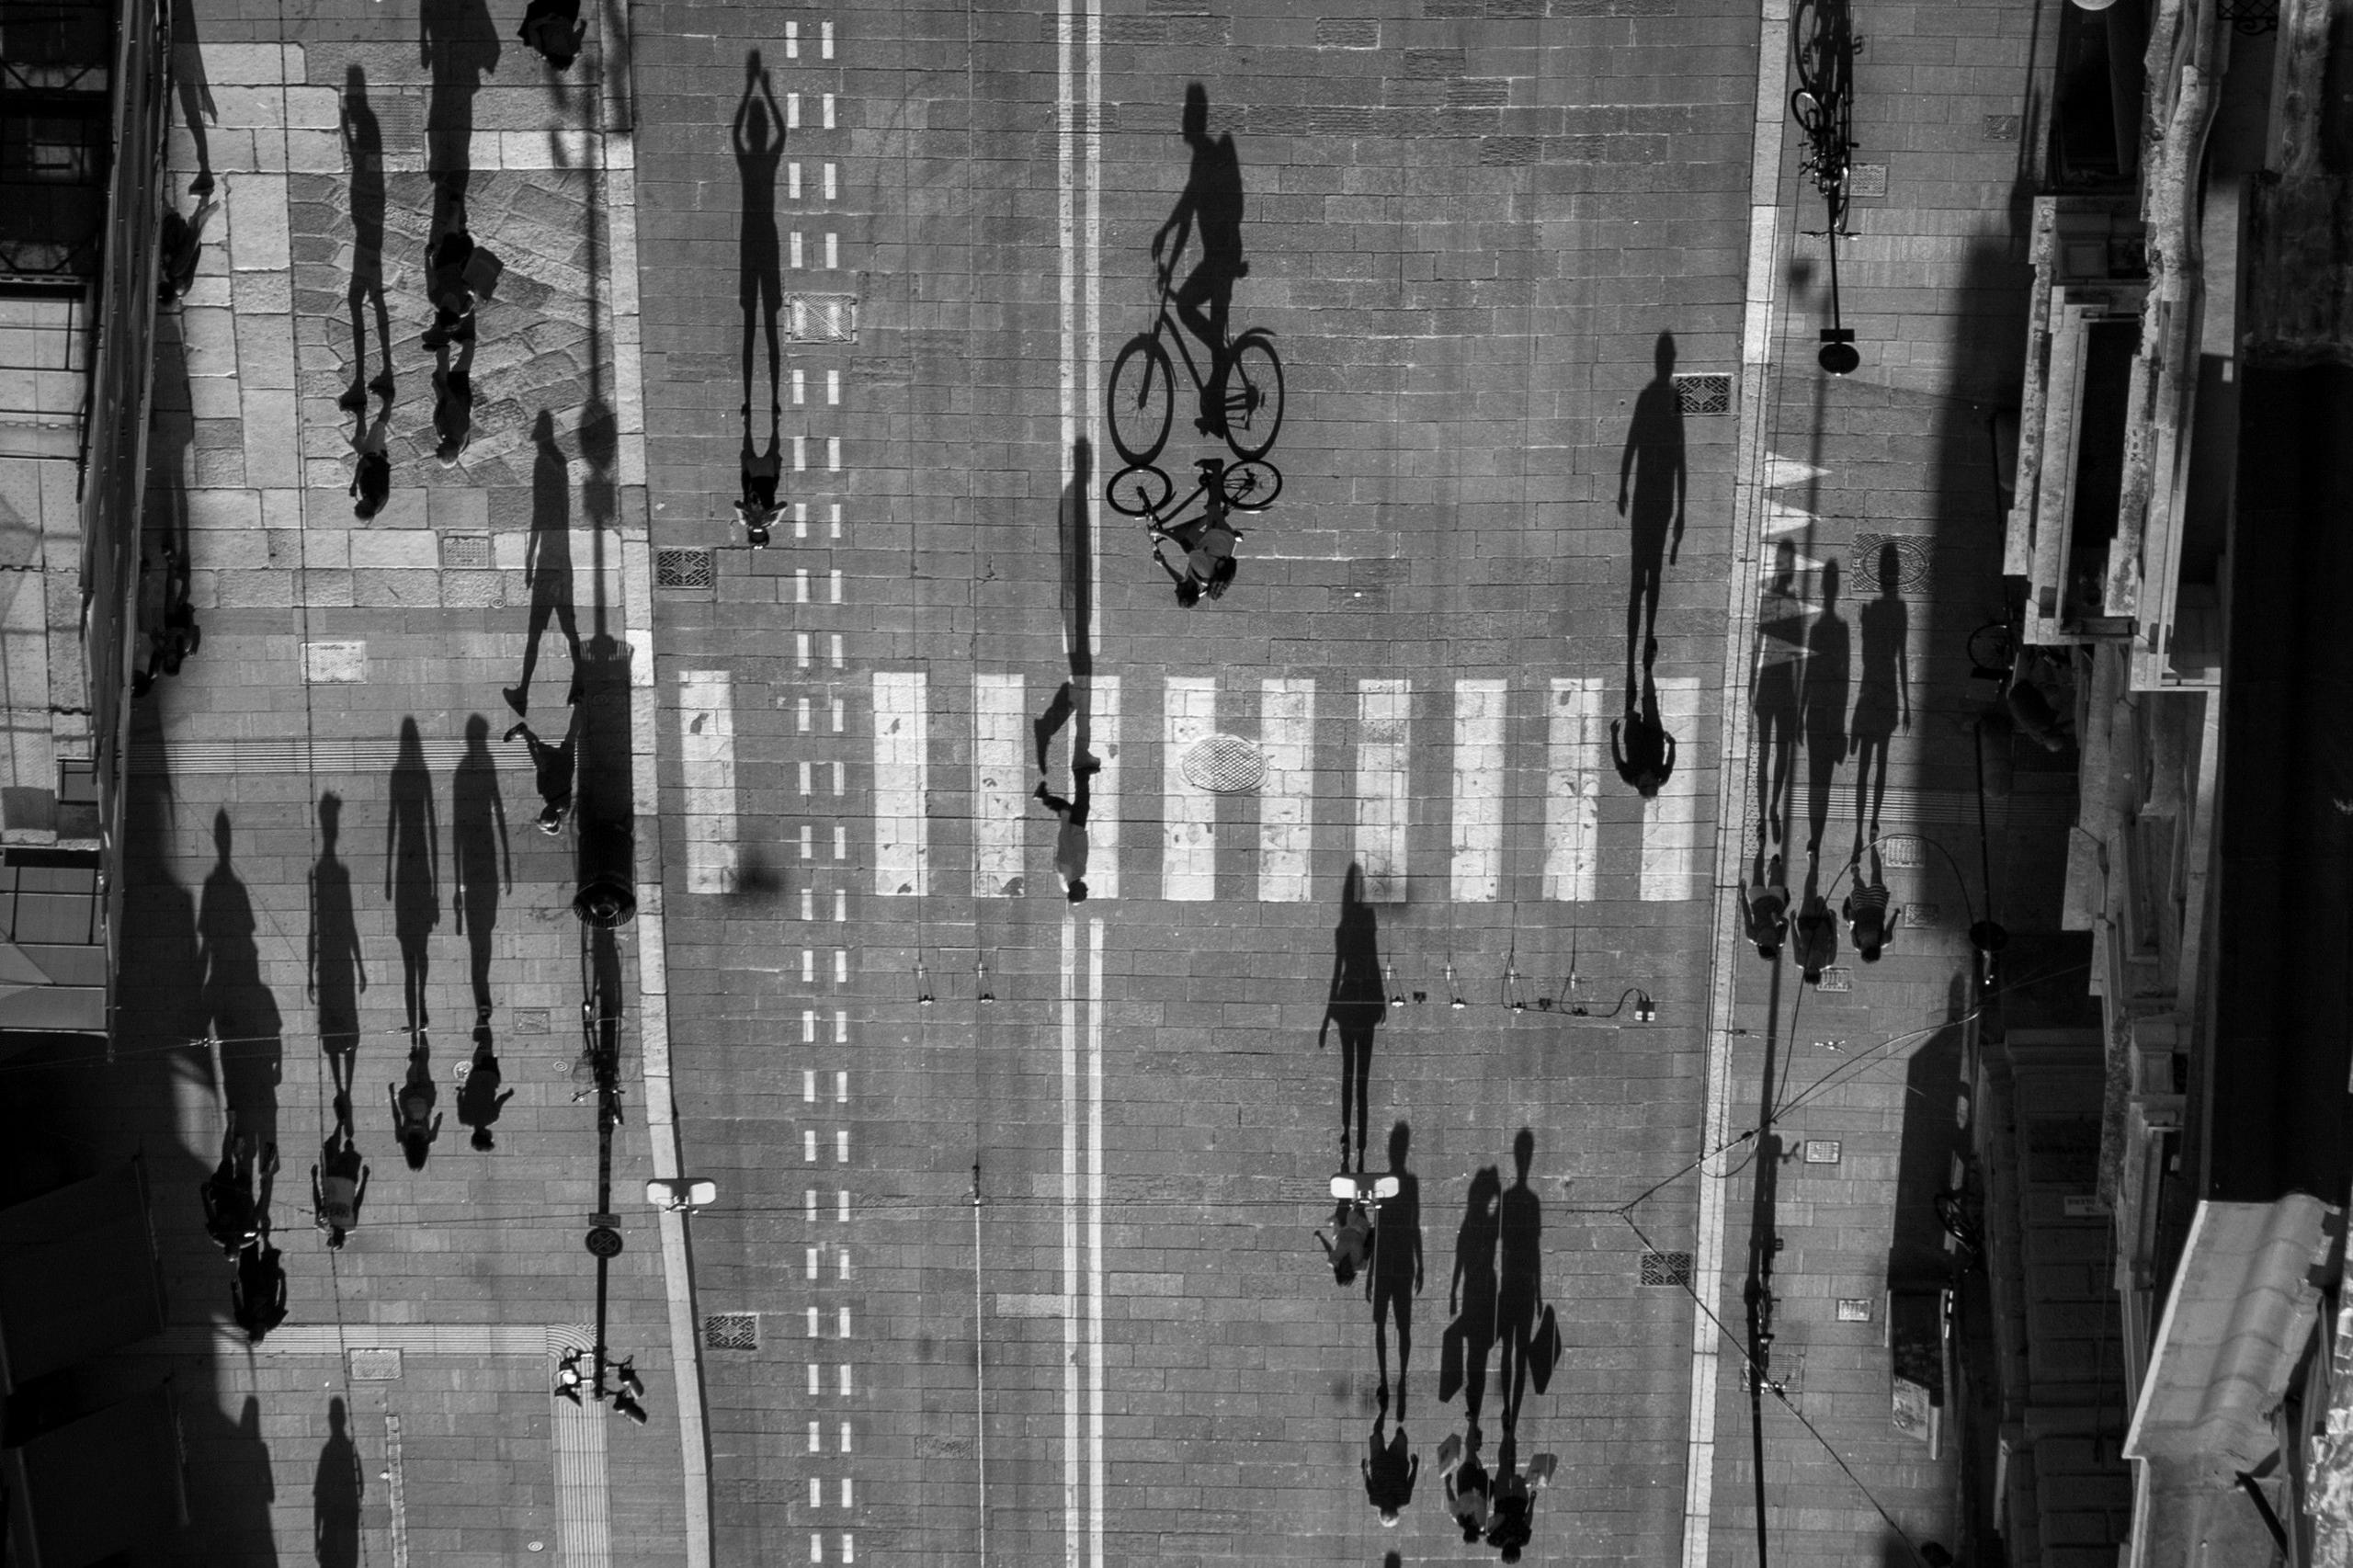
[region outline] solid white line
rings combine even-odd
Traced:
[[[732,673],[725,670],[682,670],[677,717],[684,791],[683,813],[688,892],[727,894],[734,891],[738,877],[737,811]]]
[[[1261,686],[1260,745],[1267,758],[1267,769],[1260,791],[1260,850],[1258,896],[1264,902],[1306,902],[1311,896],[1313,766],[1313,679],[1265,679]]]
[[[1025,742],[1029,734],[1023,676],[974,673],[972,771],[973,897],[1017,896],[1025,872],[1027,815],[1031,801]]]
[[[1695,677],[1672,677],[1656,682],[1660,720],[1666,732],[1677,738],[1677,762],[1656,798],[1643,801],[1639,895],[1643,902],[1677,902],[1702,896],[1704,890],[1697,875],[1699,776],[1688,754],[1699,710],[1699,680]]]
[[[1059,383],[1060,440],[1059,464],[1065,492],[1071,484],[1077,427],[1075,404],[1077,368],[1075,295],[1077,271],[1074,145],[1073,0],[1057,0],[1056,26],[1057,66],[1058,300],[1060,339]]]
[[[1079,1239],[1078,1190],[1079,1165],[1077,1108],[1080,1090],[1078,1080],[1076,996],[1076,917],[1066,910],[1063,926],[1061,988],[1061,1043],[1063,1145],[1063,1275],[1062,1314],[1064,1333],[1063,1449],[1066,1568],[1082,1568],[1080,1475],[1081,1466],[1079,1404]]]
[[[1105,1465],[1105,1391],[1103,1345],[1103,1204],[1105,1177],[1103,1146],[1104,1075],[1103,1072],[1104,923],[1098,918],[1089,922],[1087,1202],[1089,1437],[1089,1563],[1096,1568],[1103,1563]]]
[[[873,676],[875,792],[875,892],[880,896],[922,896],[927,892],[928,848],[927,682],[924,673],[882,671]]]
[[[1163,898],[1171,901],[1208,901],[1215,896],[1215,796],[1187,784],[1181,775],[1184,751],[1214,730],[1216,683],[1214,677],[1168,677],[1164,697],[1164,809]]]
[[[1591,902],[1596,895],[1601,756],[1600,677],[1552,678],[1549,719],[1543,896],[1553,901]]]
[[[1120,843],[1121,681],[1118,676],[1097,676],[1084,684],[1089,719],[1088,745],[1103,767],[1091,781],[1087,834],[1089,853],[1087,879],[1091,898],[1117,898],[1120,894]]]
[[[406,1568],[409,1561],[409,1542],[405,1509],[404,1479],[401,1422],[398,1413],[384,1412],[385,1429],[386,1475],[392,1563],[394,1568]]]
[[[1084,371],[1080,426],[1086,432],[1098,474],[1103,467],[1100,328],[1101,302],[1100,230],[1101,55],[1102,0],[1087,0],[1086,76],[1085,112],[1086,214],[1084,230],[1085,327],[1079,359]],[[1089,521],[1089,648],[1099,652],[1101,644],[1100,544],[1100,506],[1090,501],[1087,511]]]
[[[1355,859],[1363,869],[1365,897],[1370,902],[1403,902],[1407,892],[1407,833],[1409,819],[1411,682],[1404,680],[1370,680],[1358,682],[1358,733],[1355,785],[1356,796]]]
[[[1452,846],[1449,892],[1456,902],[1495,902],[1499,896],[1503,840],[1502,803],[1506,683],[1500,680],[1457,680],[1455,687]]]

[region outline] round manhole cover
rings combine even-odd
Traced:
[[[1184,755],[1179,770],[1186,780],[1199,790],[1219,793],[1243,792],[1256,789],[1263,779],[1267,765],[1265,755],[1254,743],[1230,734],[1213,733],[1194,744]]]

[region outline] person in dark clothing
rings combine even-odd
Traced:
[[[1368,1455],[1360,1462],[1369,1501],[1378,1511],[1383,1528],[1396,1527],[1402,1509],[1409,1505],[1419,1471],[1419,1456],[1411,1454],[1408,1437],[1402,1423],[1385,1443],[1381,1432],[1387,1419],[1385,1412],[1378,1416],[1369,1439]]]
[[[1326,1240],[1321,1231],[1314,1233],[1332,1267],[1336,1283],[1344,1286],[1352,1283],[1370,1257],[1373,1226],[1361,1199],[1345,1199],[1336,1204],[1333,1218],[1334,1238]]]
[[[429,1049],[421,1033],[410,1055],[408,1070],[401,1085],[388,1085],[397,1137],[411,1169],[424,1169],[442,1124],[442,1118],[434,1111],[438,1092],[431,1075]]]
[[[1487,1471],[1478,1459],[1479,1433],[1475,1424],[1469,1430],[1467,1441],[1449,1437],[1440,1449],[1441,1472],[1450,1512],[1462,1531],[1465,1543],[1479,1542],[1485,1530],[1489,1517],[1491,1483]]]
[[[1405,1413],[1407,1375],[1410,1364],[1413,1298],[1424,1289],[1424,1257],[1418,1203],[1418,1179],[1404,1167],[1411,1139],[1407,1123],[1395,1122],[1388,1141],[1389,1174],[1397,1179],[1398,1192],[1380,1205],[1377,1215],[1371,1273],[1365,1290],[1372,1304],[1381,1408],[1387,1409],[1389,1388],[1387,1348],[1388,1321],[1393,1309],[1397,1346],[1397,1408],[1401,1420]]]
[[[475,246],[464,226],[462,200],[454,202],[453,222],[428,244],[426,257],[429,298],[437,312],[434,324],[419,340],[427,350],[438,350],[449,343],[472,341],[475,333],[476,297],[466,275],[467,265],[473,257]]]
[[[210,190],[202,192],[195,213],[184,219],[175,206],[165,208],[159,240],[159,297],[168,300],[185,297],[193,284],[200,263],[202,233],[221,204],[218,197]],[[220,180],[220,187],[225,192],[226,177]]]
[[[1240,164],[1232,135],[1211,136],[1207,91],[1200,83],[1188,84],[1181,121],[1181,134],[1192,152],[1188,177],[1175,209],[1152,239],[1151,253],[1159,266],[1163,289],[1169,290],[1188,239],[1198,235],[1200,258],[1182,284],[1173,286],[1170,301],[1178,319],[1205,346],[1211,366],[1202,387],[1197,428],[1204,435],[1224,435],[1224,387],[1230,363],[1227,326],[1234,284],[1248,273],[1240,233],[1245,203]]]
[[[585,31],[580,20],[580,0],[529,0],[517,36],[558,72],[565,71],[576,59]]]
[[[391,466],[387,451],[391,406],[388,397],[372,424],[363,415],[356,424],[351,444],[358,458],[348,494],[355,499],[354,515],[358,520],[369,520],[378,514],[390,497]]]
[[[1743,887],[1744,917],[1747,937],[1754,943],[1760,957],[1776,961],[1789,928],[1789,891],[1782,882],[1782,862],[1779,855],[1774,855],[1760,881]]]
[[[1859,860],[1854,869],[1858,871],[1856,882],[1842,903],[1841,913],[1847,924],[1848,935],[1862,962],[1878,962],[1887,941],[1892,938],[1897,917],[1890,906],[1890,892],[1884,884],[1879,850],[1875,844],[1870,852],[1870,881],[1861,880]]]
[[[269,1244],[266,1225],[261,1233],[237,1255],[237,1269],[231,1285],[233,1320],[247,1333],[251,1342],[258,1343],[288,1316],[288,1287],[280,1252]]]
[[[1085,876],[1089,854],[1086,828],[1088,812],[1091,778],[1101,770],[1101,761],[1084,753],[1072,760],[1074,800],[1065,800],[1051,793],[1049,786],[1041,782],[1032,793],[1061,820],[1056,850],[1056,869],[1065,885],[1068,903],[1083,903],[1088,895]]]
[[[1675,767],[1677,747],[1674,737],[1665,730],[1657,714],[1654,690],[1651,694],[1647,710],[1630,702],[1622,720],[1611,722],[1612,756],[1621,780],[1645,799],[1655,798]]]
[[[353,1141],[345,1106],[339,1099],[336,1126],[323,1144],[321,1163],[313,1166],[313,1185],[315,1225],[326,1233],[326,1244],[332,1249],[342,1249],[349,1231],[357,1226],[369,1172]]]
[[[1335,937],[1335,960],[1324,1017],[1318,1032],[1319,1051],[1336,1024],[1342,1046],[1340,1123],[1341,1166],[1348,1169],[1351,1109],[1354,1113],[1356,1146],[1354,1169],[1363,1170],[1369,1108],[1369,1077],[1376,1031],[1385,1018],[1387,1007],[1378,950],[1376,914],[1365,896],[1362,866],[1351,863],[1344,883],[1342,911]]]
[[[772,409],[771,431],[765,452],[756,449],[751,437],[748,403],[743,408],[746,425],[740,461],[741,494],[735,506],[737,520],[745,526],[749,545],[756,549],[768,547],[771,532],[784,512],[776,496],[781,469],[779,435],[777,426],[778,410]]]
[[[473,397],[470,373],[472,343],[463,343],[454,359],[437,369],[433,378],[435,395],[434,426],[438,439],[437,457],[444,468],[454,468],[471,442]]]
[[[1204,517],[1166,529],[1155,523],[1148,525],[1154,558],[1176,585],[1178,603],[1191,608],[1204,593],[1212,599],[1220,598],[1237,573],[1233,549],[1243,534],[1233,527],[1218,476],[1223,466],[1220,460],[1200,460],[1206,483]]]
[[[251,1138],[238,1134],[234,1112],[230,1112],[224,1132],[220,1165],[199,1189],[207,1233],[222,1248],[224,1256],[233,1258],[259,1235],[264,1217],[256,1199],[255,1150]],[[278,1164],[274,1143],[263,1149],[260,1164],[264,1173],[274,1173]]]
[[[495,1146],[492,1128],[506,1101],[514,1096],[513,1089],[502,1089],[502,1075],[490,1028],[485,1027],[475,1029],[475,1047],[465,1081],[460,1086],[456,1099],[461,1125],[472,1128],[472,1145],[476,1150],[488,1152]]]
[[[1836,955],[1836,923],[1825,899],[1810,886],[1795,923],[1795,957],[1805,983],[1819,985],[1824,970],[1835,962]]]
[[[1461,1341],[1462,1388],[1473,1445],[1487,1377],[1487,1361],[1495,1343],[1499,1285],[1497,1255],[1500,1240],[1500,1200],[1502,1187],[1499,1170],[1491,1165],[1475,1173],[1471,1180],[1465,1215],[1459,1231],[1448,1304]]]
[[[536,734],[526,722],[519,721],[506,733],[505,740],[524,739],[532,757],[538,788],[544,804],[536,823],[541,831],[551,836],[560,833],[573,802],[578,712],[576,704],[573,709],[562,744],[551,745]]]

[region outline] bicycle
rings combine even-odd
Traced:
[[[1211,486],[1215,484],[1225,506],[1243,511],[1260,511],[1270,506],[1281,489],[1281,475],[1271,464],[1254,459],[1230,463],[1219,458],[1197,460],[1195,466],[1200,476],[1192,491],[1171,506],[1172,481],[1162,470],[1142,463],[1124,469],[1108,482],[1105,492],[1109,505],[1122,515],[1145,518],[1154,530],[1167,532],[1199,499],[1206,508]]]
[[[1174,407],[1174,366],[1163,337],[1173,335],[1190,381],[1205,401],[1212,395],[1187,344],[1188,334],[1171,310],[1173,266],[1159,268],[1159,290],[1154,324],[1124,345],[1116,358],[1107,391],[1107,414],[1112,445],[1133,469],[1148,468],[1166,443]],[[1223,380],[1215,392],[1222,412],[1219,433],[1238,459],[1246,460],[1261,458],[1274,444],[1285,406],[1280,359],[1267,331],[1254,327],[1236,335],[1227,347]],[[1208,434],[1211,420],[1199,421]]]
[[[1843,0],[1802,0],[1791,17],[1793,58],[1799,85],[1790,97],[1791,112],[1809,143],[1801,163],[1801,176],[1813,178],[1829,210],[1829,233],[1844,235],[1855,143],[1852,138],[1852,62],[1862,45],[1854,37]]]

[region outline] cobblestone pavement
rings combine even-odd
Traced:
[[[1752,1477],[1737,1353],[1694,1302],[1734,1323],[1752,1221],[1787,1237],[1768,1480],[1781,1538],[1861,1556],[1949,1526],[1951,1461],[1890,1426],[1878,1295],[1944,1113],[1975,759],[1956,721],[1995,535],[1984,419],[2023,299],[2005,225],[2016,146],[1985,139],[2024,91],[2021,19],[1987,5],[1875,19],[1859,132],[1892,191],[1841,256],[1867,368],[1853,383],[1804,368],[1822,301],[1780,143],[1776,21],[1683,1],[1363,6],[1347,15],[669,6],[600,17],[568,78],[506,41],[513,17],[392,0],[356,17],[199,3],[227,237],[168,332],[152,452],[158,538],[185,529],[200,655],[145,702],[135,797],[132,948],[153,977],[128,1015],[115,1081],[145,1136],[172,1281],[203,1547],[190,1561],[298,1557],[351,1461],[365,1561],[1360,1560],[1458,1551],[1437,1471],[1462,1397],[1438,1399],[1459,1232],[1479,1236],[1479,1174],[1501,1188],[1506,1324],[1549,1306],[1563,1353],[1548,1388],[1481,1387],[1482,1458],[1558,1456],[1535,1521],[1539,1559],[1744,1561]],[[1754,839],[1752,676],[1760,647],[1825,654],[1847,625],[1855,687],[1902,692],[1878,816],[1894,897],[1915,928],[1847,993],[1808,994],[1738,958],[1728,892]],[[612,1339],[652,1392],[642,1430],[548,1392],[552,1357],[582,1342],[593,1117],[573,1098],[571,1020],[583,993],[567,846],[529,831],[538,796],[502,696],[534,642],[544,732],[576,665],[592,738],[583,796],[628,792],[639,815],[642,916],[617,953],[642,1078],[616,1154],[619,1189],[674,1172],[717,1182],[721,1203],[692,1221],[625,1213]],[[1224,270],[1232,335],[1256,329],[1280,358],[1279,499],[1241,519],[1230,592],[1188,612],[1104,493],[1121,465],[1102,414],[1130,336],[1154,322],[1153,241],[1175,210],[1233,222],[1245,274],[1195,236],[1176,276]],[[289,1151],[279,1197],[294,1316],[257,1354],[216,1339],[222,1267],[206,1253],[193,1200],[222,1106]],[[473,236],[506,263],[473,352],[475,437],[456,467],[432,457],[428,145],[470,147]],[[1413,1195],[1385,1209],[1377,1354],[1361,1286],[1339,1289],[1312,1233],[1329,1232],[1343,1058],[1370,1056],[1359,1156],[1373,1173],[1398,1127]],[[305,1147],[332,1126],[324,1041],[356,1040],[366,1222],[340,1253],[298,1235]],[[1800,742],[1793,832],[1822,820],[1824,882],[1843,866],[1854,823],[1851,695]],[[373,1084],[400,1077],[409,1042],[402,972],[428,1014],[449,1133],[412,1173]],[[1841,1164],[1780,1170],[1776,1208],[1722,1144],[1755,1121],[1765,1040],[1790,1074],[1782,1136],[1841,1142]],[[335,402],[391,345],[392,502],[362,524],[346,498],[352,417]],[[456,1129],[453,1067],[470,1056],[478,971],[515,1094],[479,1153]],[[789,503],[774,548],[728,520],[745,444],[774,439]],[[1611,767],[1611,722],[1654,701],[1676,763],[1654,800]],[[1420,1478],[1396,1530],[1383,1529],[1358,1461],[1402,1429]],[[1087,784],[1091,898],[1066,903],[1069,835],[1030,795]],[[2010,836],[2005,889],[2063,819],[2025,784],[1994,826]],[[1670,535],[1654,657],[1629,632],[1630,578]],[[1162,463],[1222,449],[1195,428],[1181,351]],[[382,325],[364,288],[381,146]],[[1756,585],[1790,543],[1792,576],[1771,615]]]

